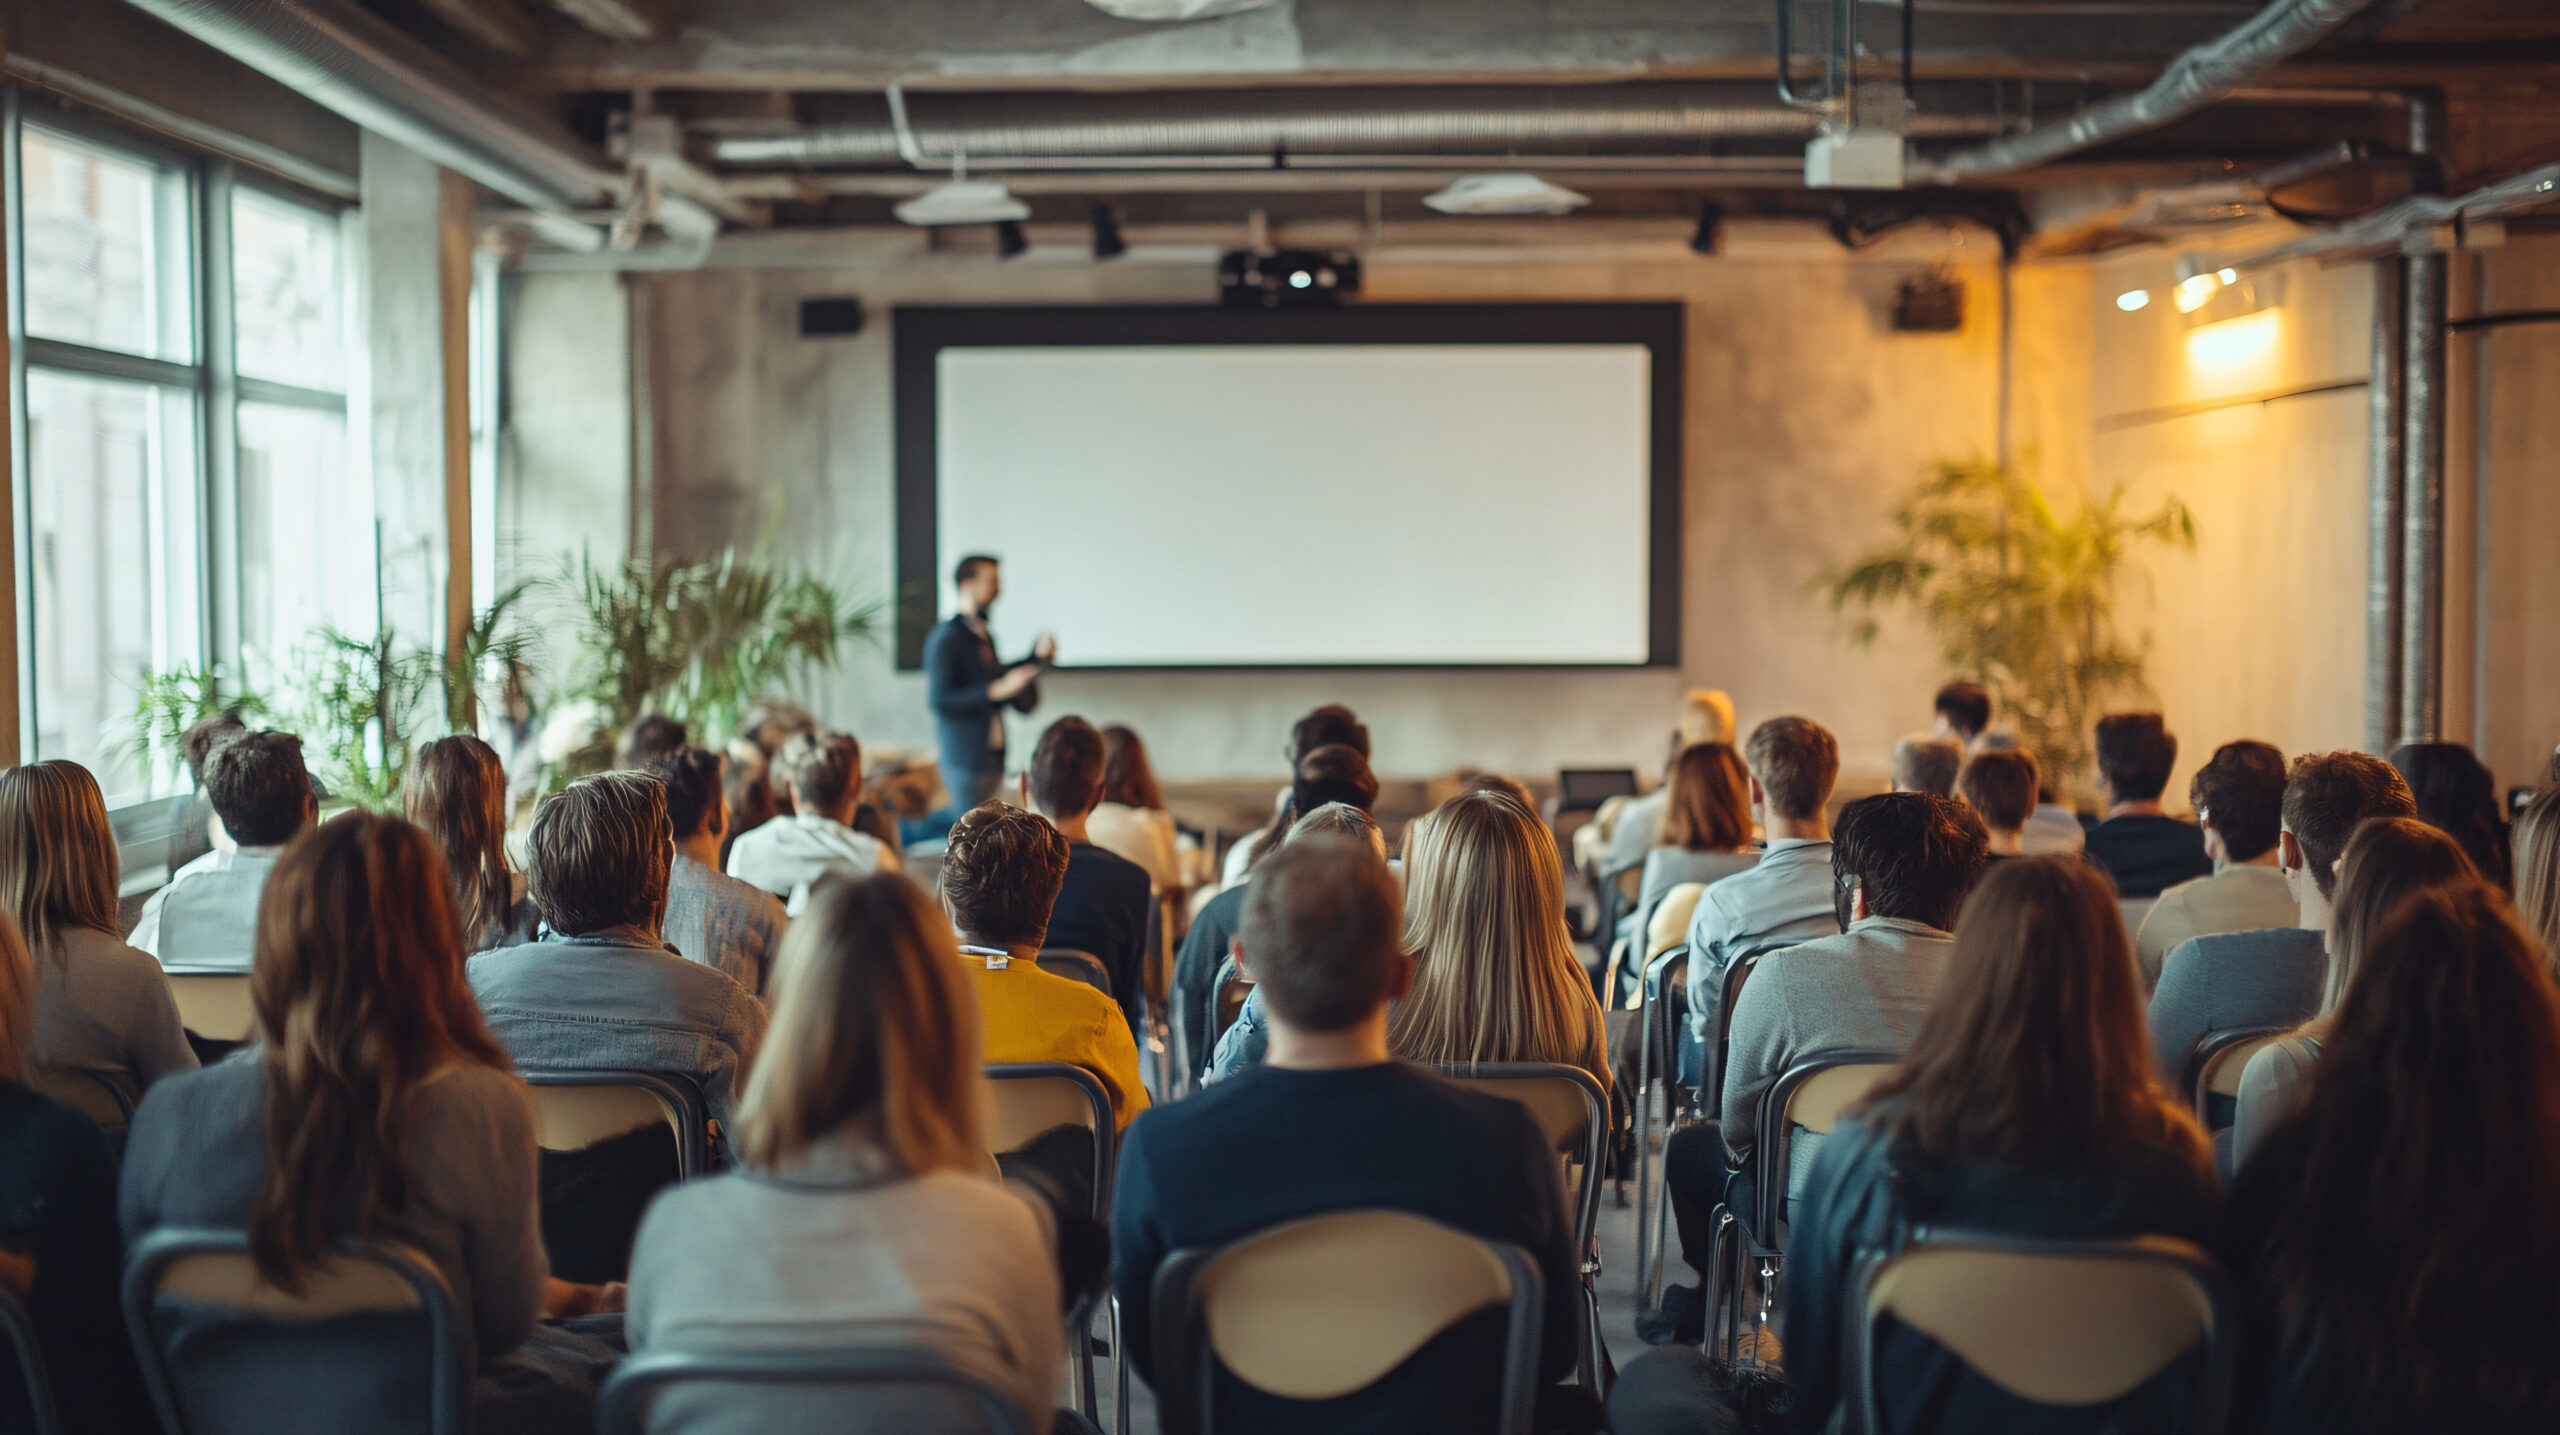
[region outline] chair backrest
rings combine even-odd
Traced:
[[[166,978],[183,1027],[206,1039],[229,1042],[247,1041],[255,1026],[255,1013],[250,994],[250,975],[245,972],[180,972],[169,972]]]
[[[146,1384],[169,1435],[284,1435],[361,1430],[383,1434],[460,1435],[467,1429],[473,1353],[464,1347],[449,1293],[438,1271],[417,1252],[387,1241],[347,1242],[331,1265],[311,1275],[298,1295],[268,1284],[252,1264],[243,1232],[168,1229],[146,1237],[128,1257],[122,1292],[125,1318]]]
[[[2256,1026],[2208,1032],[2202,1037],[2190,1059],[2185,1077],[2197,1117],[2209,1130],[2230,1123],[2214,1121],[2215,1096],[2236,1102],[2246,1064],[2252,1055],[2288,1035],[2295,1028],[2276,1026]]]
[[[1611,1122],[1608,1097],[1590,1073],[1567,1064],[1527,1063],[1442,1064],[1436,1068],[1441,1077],[1523,1105],[1553,1147],[1579,1168],[1578,1180],[1571,1182],[1576,1224],[1577,1250],[1587,1251],[1595,1238],[1601,1191],[1600,1174]]]
[[[706,1101],[690,1079],[655,1072],[601,1071],[534,1071],[521,1073],[530,1086],[537,1122],[537,1144],[547,1151],[574,1151],[663,1122],[675,1140],[680,1179],[694,1179],[710,1173],[709,1117]]]
[[[1397,1368],[1440,1332],[1487,1307],[1507,1307],[1508,1320],[1498,1399],[1501,1435],[1527,1435],[1541,1333],[1539,1273],[1526,1252],[1399,1211],[1361,1210],[1319,1216],[1268,1229],[1218,1248],[1182,1250],[1168,1256],[1155,1274],[1155,1362],[1160,1414],[1166,1435],[1207,1435],[1214,1423],[1214,1370],[1221,1365],[1247,1386],[1298,1401],[1336,1398],[1365,1389]]]
[[[1039,969],[1049,974],[1083,982],[1094,987],[1108,997],[1115,996],[1109,970],[1098,957],[1081,949],[1067,948],[1045,948],[1038,953],[1035,960]]]
[[[81,1112],[108,1133],[120,1132],[130,1121],[134,1102],[121,1083],[108,1073],[84,1069],[40,1067],[30,1072],[30,1085],[45,1096]]]
[[[1706,888],[1705,883],[1682,883],[1671,888],[1656,906],[1646,934],[1647,961],[1683,943],[1696,907]]]
[[[651,1351],[621,1360],[598,1394],[595,1428],[599,1435],[641,1435],[651,1427],[652,1402],[688,1387],[701,1387],[707,1402],[734,1411],[742,1395],[760,1405],[776,1404],[777,1387],[823,1394],[835,1416],[860,1415],[874,1422],[845,1428],[889,1429],[933,1435],[1028,1435],[1029,1427],[1009,1396],[978,1376],[922,1350],[839,1345],[805,1350],[738,1352]],[[916,1402],[888,1410],[845,1410],[850,1392],[893,1399],[904,1396]]]
[[[0,1429],[24,1427],[30,1435],[63,1435],[64,1428],[52,1390],[49,1372],[31,1314],[13,1287],[0,1282],[0,1337],[8,1345],[9,1369],[0,1379]]]
[[[1094,1168],[1094,1216],[1107,1221],[1117,1126],[1109,1095],[1097,1076],[1084,1068],[1064,1063],[989,1064],[984,1068],[986,1100],[985,1135],[991,1154],[1016,1151],[1046,1132],[1064,1126],[1080,1127],[1092,1133]]]
[[[1724,1076],[1728,1057],[1733,1016],[1740,992],[1765,952],[1751,952],[1738,957],[1727,966],[1719,978],[1717,1003],[1701,1058],[1700,1100],[1703,1109],[1712,1115],[1721,1112]]]
[[[1884,1422],[1875,1348],[1878,1325],[1888,1315],[1947,1349],[1978,1374],[2021,1399],[2054,1406],[2086,1407],[2120,1400],[2202,1345],[2205,1363],[2191,1390],[2190,1430],[2219,1430],[2232,1383],[2236,1308],[2227,1282],[2208,1254],[2188,1242],[2157,1236],[2081,1241],[2024,1238],[1993,1232],[1922,1228],[1898,1255],[1868,1254],[1850,1291],[1852,1429],[1879,1430]]]
[[[1811,1058],[1786,1071],[1762,1097],[1757,1160],[1759,1234],[1765,1242],[1783,1223],[1794,1132],[1799,1129],[1828,1135],[1847,1108],[1858,1101],[1902,1059],[1898,1053],[1871,1050],[1834,1053]]]

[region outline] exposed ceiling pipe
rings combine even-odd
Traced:
[[[557,213],[624,203],[631,197],[627,179],[556,121],[486,87],[460,68],[347,0],[127,0],[134,5],[356,123],[528,208]],[[655,218],[671,235],[706,241],[719,230],[719,219],[688,199],[660,197]]]
[[[2230,267],[2246,269],[2314,256],[2354,257],[2359,254],[2385,254],[2401,250],[2410,234],[2449,225],[2517,213],[2560,201],[2560,163],[2553,163],[2453,196],[2425,194],[2409,196],[2355,220],[2328,227],[2298,240],[2226,261]]]
[[[1291,157],[1301,154],[1418,153],[1439,148],[1505,154],[1540,145],[1678,143],[1720,139],[1801,140],[1816,132],[1817,116],[1774,106],[1738,107],[1664,93],[1586,91],[1568,101],[1544,90],[1460,92],[1430,101],[1381,103],[1373,98],[1322,95],[1275,98],[1242,93],[1184,101],[1178,110],[1155,98],[1113,114],[1107,101],[981,102],[970,116],[927,113],[919,96],[899,95],[906,123],[875,121],[827,125],[785,135],[723,137],[712,142],[710,157],[720,165],[743,168],[886,167],[902,163],[946,169],[955,155],[966,154],[972,165],[993,169],[1006,159],[1061,159],[1133,156]],[[1993,116],[1928,116],[1915,121],[1915,135],[1949,137],[1997,132],[2005,122]]]
[[[2108,141],[2158,127],[2187,115],[2260,78],[2269,69],[2323,39],[2368,5],[2372,0],[2276,0],[2234,31],[2179,54],[2152,84],[2138,92],[2109,99],[2058,123],[1911,164],[1914,180],[1946,184],[2032,168]]]

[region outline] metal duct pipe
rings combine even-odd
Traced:
[[[2400,730],[2402,677],[2403,478],[2401,457],[2404,261],[2392,259],[2375,262],[2370,351],[2368,511],[2368,661],[2364,729],[2366,750],[2385,755],[2397,745]]]
[[[1717,139],[1805,139],[1817,131],[1818,116],[1774,106],[1738,107],[1675,95],[1593,89],[1561,101],[1554,90],[1461,92],[1429,102],[1389,103],[1347,95],[1263,96],[1240,93],[1189,98],[1170,111],[1162,98],[1094,97],[1063,105],[1053,99],[1026,104],[990,99],[976,102],[969,116],[934,115],[919,96],[907,96],[914,163],[939,167],[964,154],[972,160],[1146,156],[1252,156],[1426,152],[1435,148],[1501,154],[1536,145],[1675,143]],[[903,158],[896,125],[883,121],[827,125],[788,135],[723,137],[713,142],[710,157],[721,165],[747,168],[897,165]],[[1947,136],[1995,133],[2003,121],[1987,116],[1933,116],[1915,121],[1915,134]],[[1522,165],[1536,164],[1536,154],[1521,154]]]
[[[2441,734],[2443,708],[2444,552],[2444,447],[2448,264],[2441,253],[2406,260],[2403,331],[2403,605],[2400,742],[2433,741]]]
[[[2152,84],[2139,92],[2106,100],[2061,122],[1912,165],[1914,177],[1942,184],[2031,168],[2110,140],[2157,127],[2183,117],[2252,82],[2275,65],[2319,41],[2371,3],[2367,0],[2276,0],[2234,31],[2179,54]]]

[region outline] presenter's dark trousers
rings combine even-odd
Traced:
[[[995,796],[1003,775],[1003,753],[999,750],[979,755],[981,766],[968,766],[947,752],[940,757],[940,775],[948,797],[949,807],[935,817],[945,829],[959,816]]]

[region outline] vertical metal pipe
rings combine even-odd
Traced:
[[[2401,742],[2430,741],[2440,736],[2443,709],[2444,549],[2444,458],[2447,260],[2438,254],[2409,259],[2404,292],[2403,559]]]
[[[2368,666],[2364,724],[2365,748],[2380,755],[2396,745],[2401,715],[2402,549],[2401,377],[2404,261],[2394,258],[2374,263],[2369,397],[2368,570]]]

